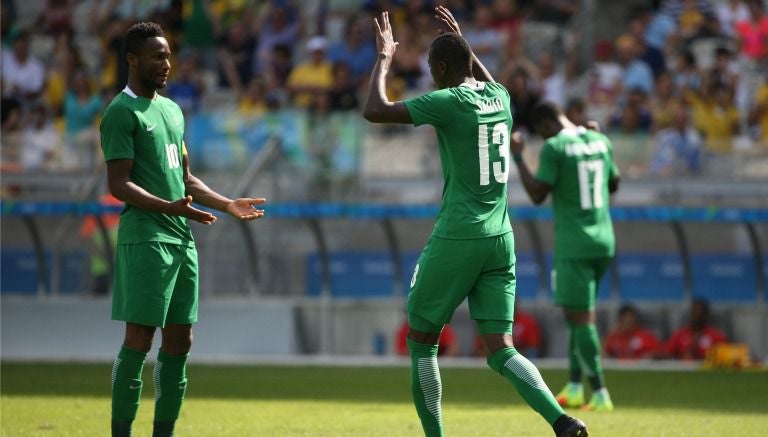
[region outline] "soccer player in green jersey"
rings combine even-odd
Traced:
[[[374,19],[379,56],[373,70],[364,116],[370,121],[378,123],[430,124],[436,129],[444,179],[443,202],[433,230],[414,270],[407,306],[409,330],[407,342],[411,358],[411,387],[414,403],[425,433],[429,437],[443,435],[441,403],[442,389],[437,357],[439,335],[458,305],[466,298],[485,347],[489,366],[513,384],[525,401],[548,421],[557,436],[587,436],[587,428],[582,422],[565,414],[533,364],[515,350],[512,333],[516,279],[515,270],[514,240],[507,209],[507,184],[509,165],[509,141],[512,124],[509,95],[506,89],[495,81],[471,51],[451,13],[445,7],[436,7],[436,17],[444,23],[450,32],[441,34],[431,44],[428,61],[433,79],[439,89],[412,100],[392,102],[385,95],[385,79],[397,46],[386,11],[382,14],[381,21]]]
[[[126,59],[129,65],[128,83],[124,90],[115,97],[105,111],[100,127],[102,147],[107,165],[108,182],[112,195],[126,203],[119,223],[112,311],[112,319],[125,322],[125,338],[112,370],[112,436],[129,436],[139,403],[142,386],[141,373],[157,327],[161,329],[162,341],[153,375],[155,394],[154,437],[171,436],[182,405],[187,386],[186,365],[192,339],[192,324],[197,321],[198,297],[198,267],[197,254],[188,219],[209,225],[216,221],[214,214],[192,207],[192,202],[227,213],[240,220],[253,220],[264,215],[256,206],[265,202],[263,198],[243,198],[231,200],[213,191],[190,172],[188,155],[183,141],[184,121],[181,109],[173,101],[157,94],[156,90],[165,87],[170,69],[170,48],[159,25],[145,22],[132,25],[125,37]]]
[[[522,158],[523,143],[519,134],[513,134],[511,150],[522,182],[531,200],[536,204],[541,204],[551,192],[555,230],[555,246],[552,282],[555,303],[563,308],[569,331],[569,344],[568,348],[570,375],[569,382],[557,396],[558,402],[565,407],[581,407],[584,403],[582,374],[586,374],[593,390],[592,398],[584,408],[593,411],[612,411],[613,404],[606,388],[602,369],[600,341],[596,327],[594,310],[599,281],[608,267],[615,252],[615,240],[609,208],[609,196],[618,189],[619,172],[613,160],[612,144],[607,137],[599,132],[574,125],[553,103],[542,103],[532,110],[533,129],[546,140],[541,152],[539,166],[536,176],[532,175]]]

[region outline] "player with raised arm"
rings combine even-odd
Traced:
[[[102,148],[107,165],[108,184],[113,195],[126,203],[119,223],[112,311],[112,320],[126,321],[124,342],[112,370],[112,436],[130,436],[142,389],[142,368],[156,329],[161,328],[162,341],[154,371],[155,405],[153,437],[172,436],[187,387],[186,364],[192,340],[191,325],[197,321],[198,297],[197,251],[187,219],[210,225],[216,221],[214,214],[192,207],[192,202],[226,213],[240,220],[252,220],[263,216],[263,211],[255,207],[266,200],[262,198],[229,199],[213,191],[190,172],[189,159],[183,140],[184,122],[182,111],[176,103],[157,94],[157,90],[165,87],[170,69],[170,50],[159,24],[143,22],[132,26],[125,35],[126,60],[129,65],[128,84],[106,108],[100,127]]]
[[[489,366],[511,382],[526,402],[546,419],[558,436],[587,436],[587,428],[582,422],[565,414],[544,382],[535,366],[515,350],[512,339],[515,287],[514,240],[507,209],[507,184],[509,165],[509,141],[512,124],[509,95],[506,89],[495,81],[471,51],[451,13],[445,7],[436,7],[436,17],[444,23],[449,31],[436,37],[430,47],[428,62],[437,90],[411,100],[392,102],[385,95],[385,79],[397,47],[387,12],[374,21],[379,55],[373,70],[364,116],[369,121],[379,123],[430,124],[436,129],[444,179],[442,203],[432,234],[421,254],[413,274],[407,307],[409,330],[407,342],[411,359],[411,387],[415,406],[426,436],[443,436],[441,404],[442,388],[437,359],[438,341],[441,331],[461,302],[468,297],[471,317],[475,320],[486,351]]]
[[[594,308],[599,282],[610,263],[615,251],[615,239],[609,208],[609,196],[618,190],[619,172],[613,160],[612,144],[606,136],[596,130],[576,126],[553,103],[542,103],[532,110],[533,129],[546,140],[541,152],[538,171],[534,178],[522,158],[523,144],[521,136],[516,133],[512,138],[512,154],[519,171],[520,178],[530,199],[538,206],[551,192],[555,227],[555,246],[552,282],[555,303],[563,308],[569,331],[568,351],[570,375],[569,382],[557,396],[558,403],[565,407],[581,407],[584,403],[582,373],[586,374],[593,390],[592,399],[583,408],[594,411],[612,411],[613,405],[605,385],[602,367],[600,339],[595,324]]]

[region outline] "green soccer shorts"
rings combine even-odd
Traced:
[[[431,236],[419,258],[411,280],[411,287],[407,303],[409,322],[414,329],[423,330],[413,323],[415,317],[440,327],[449,322],[456,308],[464,299],[468,297],[470,316],[475,321],[513,321],[516,284],[515,268],[514,237],[512,231],[502,235],[476,239],[447,239]]]
[[[599,257],[595,258],[573,259],[554,259],[551,281],[555,304],[567,310],[576,311],[590,311],[594,309],[597,296],[599,282],[611,262],[612,257]]]
[[[187,246],[157,242],[147,242],[135,244],[119,244],[117,248],[112,308],[112,319],[149,326],[164,327],[169,324],[191,324],[197,322],[198,304],[198,267],[197,252],[194,245]]]

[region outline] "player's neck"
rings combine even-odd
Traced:
[[[558,121],[559,121],[562,127],[562,129],[573,129],[577,128],[577,125],[576,125],[567,118],[564,114],[560,114],[558,117]]]
[[[128,82],[128,86],[137,96],[144,97],[150,99],[154,99],[156,96],[156,90],[153,88],[144,86],[139,80],[129,77]]]

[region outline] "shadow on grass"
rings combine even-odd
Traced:
[[[188,397],[200,398],[263,400],[321,400],[362,403],[410,403],[409,370],[405,368],[363,368],[191,365],[188,371],[189,384]],[[768,389],[768,372],[666,372],[610,371],[606,377],[614,402],[619,406],[638,408],[669,408],[746,413],[768,413],[768,405],[764,397]],[[109,364],[1,363],[0,368],[0,391],[1,395],[110,397],[111,368]],[[522,400],[500,376],[488,369],[442,369],[445,404],[485,404],[494,406],[522,404]],[[566,382],[566,371],[542,371],[544,379],[554,391]],[[144,369],[145,396],[151,396],[151,366]]]

